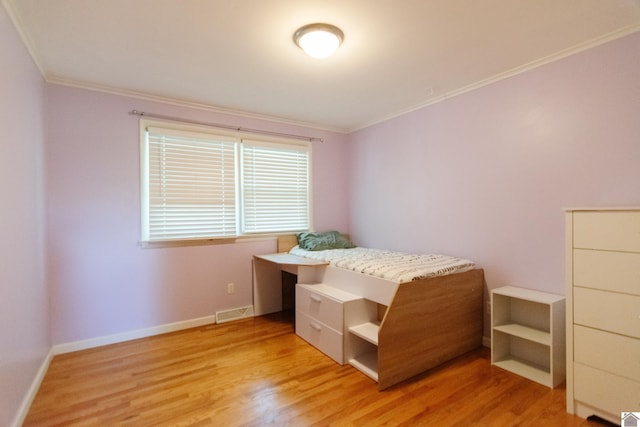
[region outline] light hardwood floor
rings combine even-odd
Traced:
[[[30,426],[91,425],[162,426],[203,425],[226,426],[326,426],[464,425],[493,426],[594,426],[598,425],[565,413],[565,388],[552,390],[490,365],[489,349],[479,349],[419,376],[379,393],[374,382],[350,366],[340,366],[295,335],[288,315],[277,314],[217,325],[213,325],[57,356],[53,359],[24,424]]]

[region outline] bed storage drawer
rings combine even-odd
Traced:
[[[316,284],[296,284],[296,333],[301,337],[339,363],[345,364],[344,348],[345,312],[349,306],[360,306],[363,302],[363,298],[329,285],[320,283]]]
[[[297,310],[296,311],[296,333],[302,338],[337,362],[343,365],[343,334],[333,329],[327,325]]]
[[[332,297],[326,292],[322,292],[323,288],[319,285],[299,285],[296,291],[296,310],[297,310],[321,322],[338,331],[342,331],[343,327],[343,306],[342,302]]]

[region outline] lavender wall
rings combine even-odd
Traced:
[[[510,284],[564,295],[564,207],[583,206],[640,205],[640,32],[632,35],[357,132],[350,137],[350,231],[359,244],[411,251],[442,252],[469,258],[485,269],[488,289]]]
[[[156,249],[140,249],[138,120],[126,112],[136,109],[200,120],[324,137],[326,142],[314,144],[314,228],[348,230],[358,244],[410,251],[443,252],[470,258],[485,268],[488,288],[511,284],[563,294],[564,262],[563,206],[640,205],[640,34],[636,34],[349,135],[344,135],[61,86],[45,85],[4,11],[0,7],[0,94],[0,175],[2,258],[0,273],[0,426],[11,423],[52,344],[66,343],[207,316],[218,310],[251,304],[251,255],[275,250],[274,240],[222,245]],[[227,282],[236,282],[236,295],[226,295]]]
[[[14,422],[20,407],[50,348],[47,293],[44,272],[44,225],[42,181],[43,109],[44,82],[9,19],[4,8],[0,7],[0,131],[0,198],[2,202],[0,219],[0,425],[7,426]]]
[[[140,238],[139,164],[139,119],[127,113],[133,109],[195,120],[322,137],[326,142],[313,144],[314,221],[317,229],[347,229],[346,147],[344,135],[239,117],[225,115],[56,85],[48,85],[48,110],[47,165],[49,282],[51,294],[53,342],[57,344],[93,338],[213,315],[218,310],[252,305],[251,259],[253,254],[275,252],[275,240],[218,245],[154,249],[142,249],[137,245]],[[226,286],[230,281],[236,284],[235,295],[227,295]]]

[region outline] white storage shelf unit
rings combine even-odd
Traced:
[[[552,388],[562,383],[565,377],[565,309],[563,296],[527,289],[510,286],[493,289],[491,296],[492,315],[491,313],[492,335],[491,352],[492,364]]]
[[[353,326],[348,326],[349,334],[346,350],[346,356],[350,364],[374,380],[378,381],[377,353],[378,347],[378,336],[380,321],[370,319],[363,323],[354,324]],[[370,306],[368,312],[371,318],[375,311],[375,307],[369,301]]]

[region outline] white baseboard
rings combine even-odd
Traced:
[[[484,347],[491,348],[491,338],[489,337],[483,336],[482,339],[482,344]]]
[[[13,427],[20,427],[23,423],[47,371],[51,361],[55,355],[97,347],[161,334],[216,323],[216,316],[212,315],[204,317],[147,328],[116,334],[84,340],[69,343],[54,345],[46,356],[33,381],[21,405],[19,410],[10,426]],[[491,338],[483,336],[482,341],[483,346],[491,348]]]
[[[43,361],[39,369],[20,406],[18,411],[15,416],[13,421],[9,426],[16,427],[20,427],[24,422],[34,399],[45,376],[51,361],[54,355],[53,350],[51,348]]]
[[[53,345],[52,350],[54,355],[87,349],[142,338],[148,337],[165,333],[216,323],[216,317],[214,315],[183,321],[147,328],[84,340],[61,344]]]
[[[20,427],[23,423],[26,417],[52,360],[55,355],[97,347],[161,334],[216,323],[216,316],[213,315],[204,317],[137,330],[84,340],[56,345],[52,346],[44,360],[23,400],[19,409],[10,427]]]

